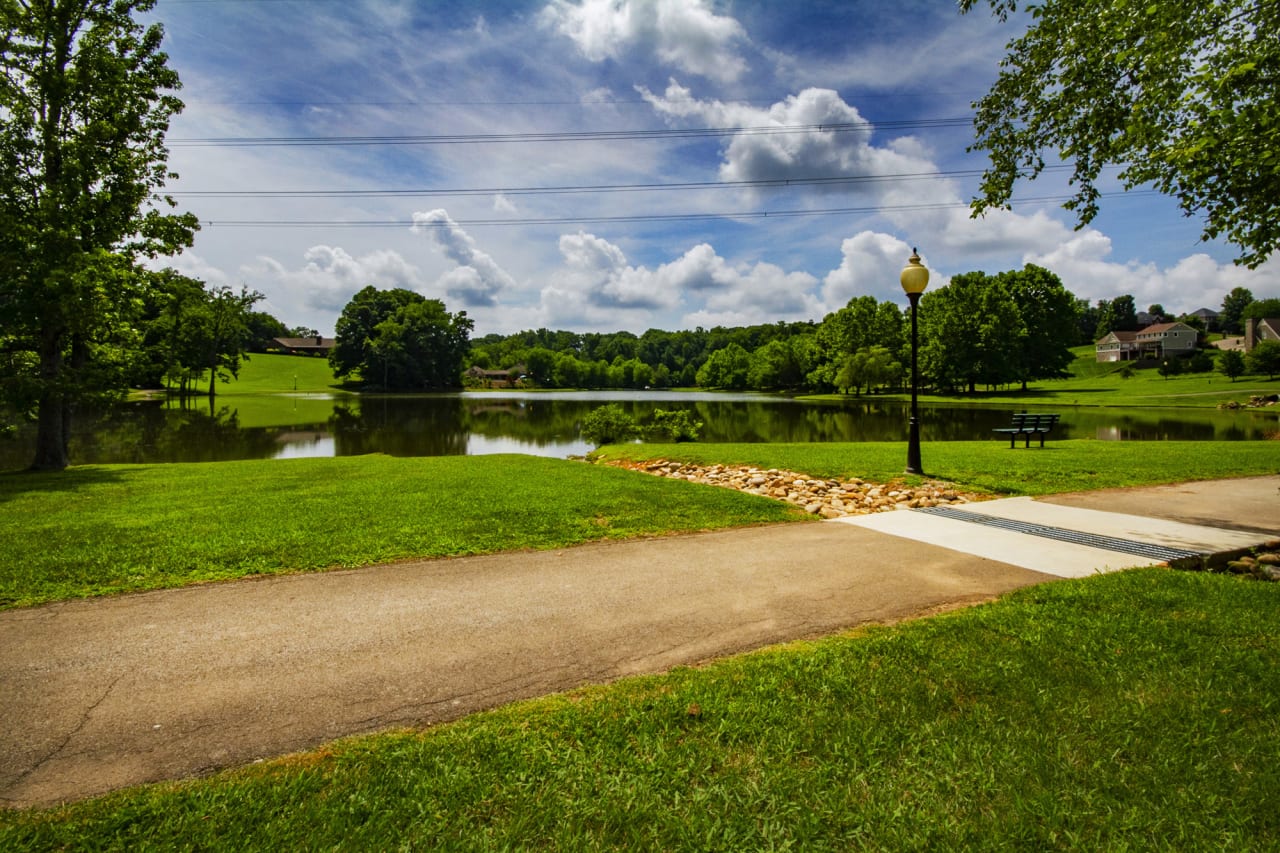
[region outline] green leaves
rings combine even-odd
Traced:
[[[1239,247],[1237,262],[1255,268],[1280,246],[1280,171],[1276,166],[1280,142],[1280,5],[1239,0],[1138,4],[1123,0],[1046,0],[1032,9],[1032,24],[1023,36],[1011,41],[996,84],[975,106],[975,141],[970,150],[986,150],[991,162],[972,205],[975,215],[993,207],[1007,207],[1019,180],[1036,178],[1047,158],[1057,157],[1074,166],[1075,196],[1064,205],[1085,225],[1099,212],[1097,181],[1104,167],[1118,166],[1125,189],[1149,184],[1174,197],[1189,215],[1202,215],[1204,238],[1222,237]],[[1002,20],[1016,8],[1012,2],[988,0],[994,14]],[[961,0],[961,12],[970,11],[975,0]]]

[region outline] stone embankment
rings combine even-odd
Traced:
[[[1238,574],[1246,574],[1262,580],[1273,581],[1280,581],[1280,538],[1266,543],[1251,554],[1240,556],[1226,563],[1226,570]]]
[[[785,501],[803,508],[808,512],[828,519],[852,515],[943,505],[952,505],[985,499],[985,496],[957,491],[951,484],[930,480],[916,487],[898,483],[880,484],[855,478],[846,480],[821,479],[785,470],[723,465],[701,466],[663,460],[651,460],[643,462],[618,461],[611,464],[653,475],[734,489]]]

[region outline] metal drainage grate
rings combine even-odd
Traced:
[[[912,510],[957,520],[1072,543],[1169,562],[1202,557],[1204,553],[1195,551],[1076,531],[1045,525],[1007,519],[944,507],[931,507]]]

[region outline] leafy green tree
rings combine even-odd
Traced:
[[[978,384],[997,385],[1014,381],[1019,378],[1015,367],[1026,332],[1015,302],[1003,281],[980,272],[971,272],[954,276],[948,286],[924,293],[920,301],[920,371],[937,388],[974,392]]]
[[[877,345],[863,348],[847,358],[836,379],[837,386],[847,391],[852,390],[855,396],[859,396],[864,386],[870,394],[874,387],[895,383],[902,379],[904,372],[903,364],[895,359],[889,348]]]
[[[314,337],[319,333],[310,328],[298,329],[290,329],[281,321],[266,311],[250,311],[245,318],[245,324],[248,337],[248,351],[262,354],[271,346],[274,339],[280,337]]]
[[[1242,352],[1238,350],[1224,350],[1218,357],[1217,370],[1227,377],[1233,382],[1245,373],[1245,360]]]
[[[1255,374],[1266,374],[1269,379],[1274,379],[1276,375],[1280,373],[1280,341],[1267,340],[1259,343],[1245,355],[1245,364],[1249,372]]]
[[[1225,334],[1237,335],[1243,332],[1242,320],[1246,309],[1254,300],[1253,295],[1249,289],[1239,286],[1232,289],[1224,298],[1218,318],[1219,325]]]
[[[384,389],[400,391],[431,391],[458,388],[461,384],[461,372],[473,323],[463,311],[451,315],[440,300],[420,298],[399,307],[392,315],[377,326],[372,348],[373,360],[361,375],[377,377],[381,369]]]
[[[1014,378],[1021,381],[1022,390],[1026,390],[1028,380],[1065,378],[1070,375],[1068,368],[1075,358],[1070,348],[1074,345],[1078,327],[1076,300],[1055,274],[1039,266],[1027,264],[1023,270],[1001,273],[996,278],[1005,284],[1017,307],[1025,332],[1014,352]]]
[[[1243,319],[1260,319],[1280,317],[1280,298],[1265,298],[1251,302],[1247,305],[1242,313]]]
[[[248,344],[249,336],[246,320],[253,305],[264,297],[243,287],[238,293],[226,285],[205,292],[203,301],[194,313],[190,336],[198,354],[200,366],[209,371],[208,397],[212,401],[215,397],[218,377],[226,381],[238,375],[239,366]]]
[[[726,347],[714,351],[697,373],[697,384],[702,387],[735,390],[747,389],[751,358],[747,350],[737,343],[730,343]]]
[[[380,291],[370,286],[357,293],[344,308],[336,326],[336,344],[329,357],[337,376],[359,373],[365,384],[389,390],[428,391],[455,388],[461,384],[462,365],[469,349],[469,336],[474,324],[463,312],[449,313],[442,301],[429,299],[406,289]]]
[[[1024,34],[1010,42],[996,83],[976,105],[974,148],[986,151],[990,160],[973,210],[1008,206],[1018,180],[1036,178],[1055,157],[1070,164],[1076,193],[1065,205],[1085,225],[1098,213],[1100,194],[1097,183],[1104,167],[1120,164],[1119,180],[1127,190],[1148,184],[1175,198],[1187,216],[1202,214],[1204,239],[1224,238],[1239,248],[1238,262],[1256,268],[1280,245],[1280,218],[1275,215],[1280,182],[1280,3],[1251,0],[1188,0],[1178,3],[1150,3],[1127,0],[1041,0],[1022,4],[1032,15]],[[1018,0],[985,0],[1002,21],[1019,6]],[[959,0],[964,13],[983,0]]]
[[[155,0],[7,0],[0,4],[0,270],[0,304],[9,346],[30,355],[4,362],[23,373],[6,377],[4,387],[12,403],[35,410],[37,431],[33,470],[61,470],[69,464],[68,443],[75,404],[95,394],[121,388],[128,374],[113,367],[131,335],[132,316],[150,280],[136,269],[137,257],[172,253],[190,244],[198,223],[193,215],[164,215],[154,202],[169,176],[164,138],[171,117],[183,106],[173,94],[181,83],[161,50],[162,28],[141,26],[134,17],[152,7]],[[159,198],[159,208],[173,200]]]
[[[383,378],[379,372],[365,373],[374,363],[373,343],[377,335],[376,328],[402,306],[425,298],[409,290],[401,288],[382,291],[370,285],[355,294],[343,309],[335,327],[335,347],[330,351],[329,360],[337,377],[341,378],[361,373],[365,381],[371,383]]]
[[[652,420],[643,426],[642,431],[647,441],[661,441],[678,443],[692,441],[696,441],[704,424],[700,421],[695,421],[689,411],[685,410],[670,411],[658,409],[653,412]]]

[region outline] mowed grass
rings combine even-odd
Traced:
[[[1225,576],[1147,569],[1026,588],[994,603],[933,618],[777,648],[688,669],[514,705],[423,732],[401,732],[343,740],[324,749],[198,780],[140,788],[48,812],[0,812],[0,849],[223,850],[826,850],[1272,850],[1280,848],[1280,666],[1280,586]]]
[[[360,566],[412,557],[441,557],[511,550],[555,548],[589,541],[783,521],[804,515],[786,504],[723,489],[711,489],[573,461],[507,455],[470,457],[398,458],[378,456],[161,465],[76,467],[59,474],[0,474],[0,606],[23,606],[60,599],[175,586],[252,575]]]
[[[928,478],[946,480],[968,488],[1006,495],[1040,495],[1076,491],[1280,473],[1280,441],[1204,442],[1109,442],[1090,440],[1055,441],[1051,436],[1044,447],[1024,448],[1021,440],[1014,450],[1002,441],[974,442],[927,442],[922,445],[923,468]],[[733,464],[788,470],[823,477],[857,477],[884,483],[898,477],[914,483],[923,478],[904,476],[906,445],[901,442],[865,442],[861,443],[719,444],[645,444],[609,445],[594,453],[602,460],[642,460],[663,459],[700,464]]]

